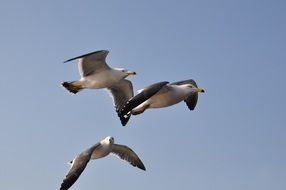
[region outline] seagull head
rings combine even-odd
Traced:
[[[125,77],[129,76],[136,75],[136,72],[129,70],[121,68],[116,68],[116,70],[121,71],[119,72],[123,72],[122,73]]]
[[[109,136],[104,139],[105,143],[112,144],[114,144],[114,138],[111,136]]]
[[[191,84],[185,84],[181,86],[184,86],[191,89],[193,92],[197,92],[204,93],[205,92],[204,89],[200,88],[197,87]]]

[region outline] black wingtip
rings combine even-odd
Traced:
[[[142,161],[140,160],[139,159],[139,163],[135,166],[142,170],[146,171],[146,169]]]
[[[110,52],[107,50],[98,50],[100,51],[96,51],[92,52],[82,55],[69,59],[63,62],[64,63],[75,60],[81,58],[91,55],[97,53],[105,51],[108,53]]]
[[[145,171],[146,171],[146,169],[144,165],[141,166],[137,168],[139,168]]]
[[[128,121],[131,114],[132,113],[128,113],[131,112],[132,109],[129,104],[130,104],[130,101],[127,101],[121,110],[118,111],[118,116],[119,116],[121,120],[125,121],[126,119],[127,118],[128,118],[125,124],[125,126]]]
[[[121,123],[123,127],[126,126],[126,125],[128,122],[131,116],[132,115],[127,115],[127,117],[124,117],[126,116],[119,114],[121,113],[118,113],[118,117],[120,118]]]

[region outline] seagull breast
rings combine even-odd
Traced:
[[[107,88],[112,86],[116,84],[124,78],[124,76],[120,75],[122,73],[119,71],[115,71],[117,70],[109,69],[111,70],[106,70],[99,73],[94,74],[83,77],[80,79],[82,83],[82,86],[86,87],[84,88],[96,89]]]
[[[105,140],[104,140],[100,142],[100,146],[93,151],[91,157],[91,159],[98,159],[106,156],[109,155],[112,150],[113,146],[113,144],[109,143],[109,140],[108,142]]]
[[[166,85],[157,93],[145,102],[145,103],[149,105],[149,108],[158,108],[167,107],[178,103],[183,100],[185,96],[181,89],[170,85]]]

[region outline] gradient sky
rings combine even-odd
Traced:
[[[0,189],[13,190],[17,189],[44,190],[58,189],[69,167],[66,163],[81,151],[109,135],[114,136],[116,143],[128,145],[139,155],[147,168],[146,172],[134,168],[112,156],[91,162],[78,180],[71,189],[102,189],[106,190],[123,189],[137,190],[156,189],[172,190],[177,189],[210,190],[286,190],[286,98],[286,2],[281,0],[246,0],[148,1],[133,1],[129,0],[113,1],[42,1],[30,0],[24,1],[2,0],[0,8],[0,47],[1,53],[0,148],[1,154]],[[144,114],[132,117],[126,127],[122,127],[113,107],[111,99],[104,90],[85,90],[75,95],[70,94],[60,86],[60,82],[79,79],[76,62],[62,64],[65,60],[82,54],[107,48],[110,52],[106,60],[111,67],[122,67],[136,71],[139,75],[129,78],[133,83],[135,91],[152,83],[166,80],[171,82],[193,78],[207,92],[200,95],[196,109],[190,112],[184,103],[158,110],[147,110]]]

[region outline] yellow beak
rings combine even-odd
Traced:
[[[132,71],[127,71],[127,74],[130,75],[136,75],[136,72]]]
[[[194,88],[196,92],[205,93],[204,89],[200,88]]]

